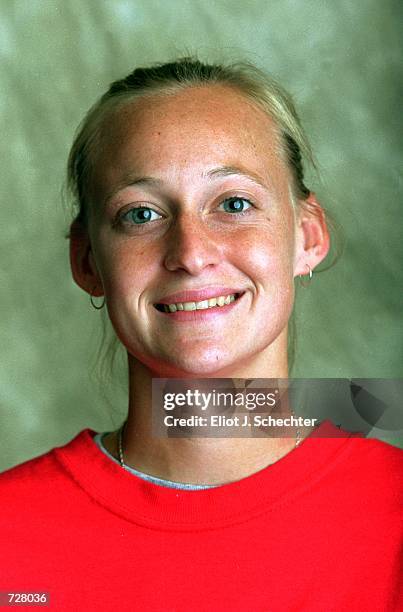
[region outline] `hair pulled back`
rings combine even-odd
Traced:
[[[156,64],[145,68],[137,68],[127,76],[112,83],[107,91],[88,112],[79,128],[71,149],[68,162],[67,182],[74,199],[75,222],[86,227],[88,220],[88,188],[91,178],[91,152],[96,144],[102,122],[109,114],[134,99],[151,95],[173,93],[186,87],[219,84],[234,88],[257,105],[273,119],[280,133],[282,151],[291,172],[292,182],[291,189],[293,198],[302,201],[309,196],[309,190],[304,183],[304,173],[302,160],[303,156],[314,166],[313,156],[290,95],[271,77],[253,65],[247,62],[239,62],[226,65],[204,63],[193,57],[182,57],[173,62]]]

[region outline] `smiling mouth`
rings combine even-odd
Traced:
[[[237,300],[243,293],[234,293],[234,294],[223,296],[218,296],[197,302],[180,302],[169,304],[155,304],[154,306],[158,311],[170,314],[179,311],[192,311],[207,310],[221,308]]]

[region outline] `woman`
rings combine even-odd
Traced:
[[[323,209],[304,183],[301,155],[310,151],[290,98],[277,84],[250,65],[210,66],[186,57],[170,64],[136,70],[124,80],[115,82],[85,118],[72,148],[69,161],[69,181],[80,209],[70,229],[71,265],[74,279],[98,309],[105,305],[117,336],[127,350],[129,379],[128,418],[119,430],[102,436],[87,428],[65,446],[5,472],[1,477],[2,581],[5,590],[49,592],[50,606],[57,610],[232,610],[397,610],[401,604],[399,582],[401,451],[384,443],[350,436],[326,421],[305,433],[295,427],[284,437],[253,436],[201,437],[195,435],[155,437],[152,424],[152,379],[245,379],[287,379],[288,324],[294,302],[294,278],[311,275],[329,251],[329,236]]]

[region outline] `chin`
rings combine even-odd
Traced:
[[[221,377],[225,375],[220,373],[226,370],[232,370],[236,361],[234,357],[224,353],[218,349],[209,349],[201,355],[199,350],[197,354],[178,355],[175,359],[172,355],[169,359],[161,360],[152,360],[152,363],[147,364],[150,368],[158,377],[165,378],[169,377],[174,378],[188,378]]]

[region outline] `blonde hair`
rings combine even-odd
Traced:
[[[71,149],[68,162],[67,182],[74,199],[75,221],[85,226],[88,221],[88,192],[87,188],[91,178],[91,152],[95,146],[104,119],[123,105],[137,98],[151,95],[173,93],[182,88],[215,84],[226,85],[240,92],[252,101],[271,117],[279,129],[282,149],[291,172],[292,182],[292,193],[295,199],[302,201],[308,197],[309,189],[304,185],[303,157],[311,164],[315,166],[311,149],[290,96],[275,80],[253,65],[246,62],[239,62],[227,65],[201,63],[197,58],[183,57],[173,62],[154,65],[144,68],[137,68],[125,78],[113,82],[107,91],[88,112],[80,126]]]

